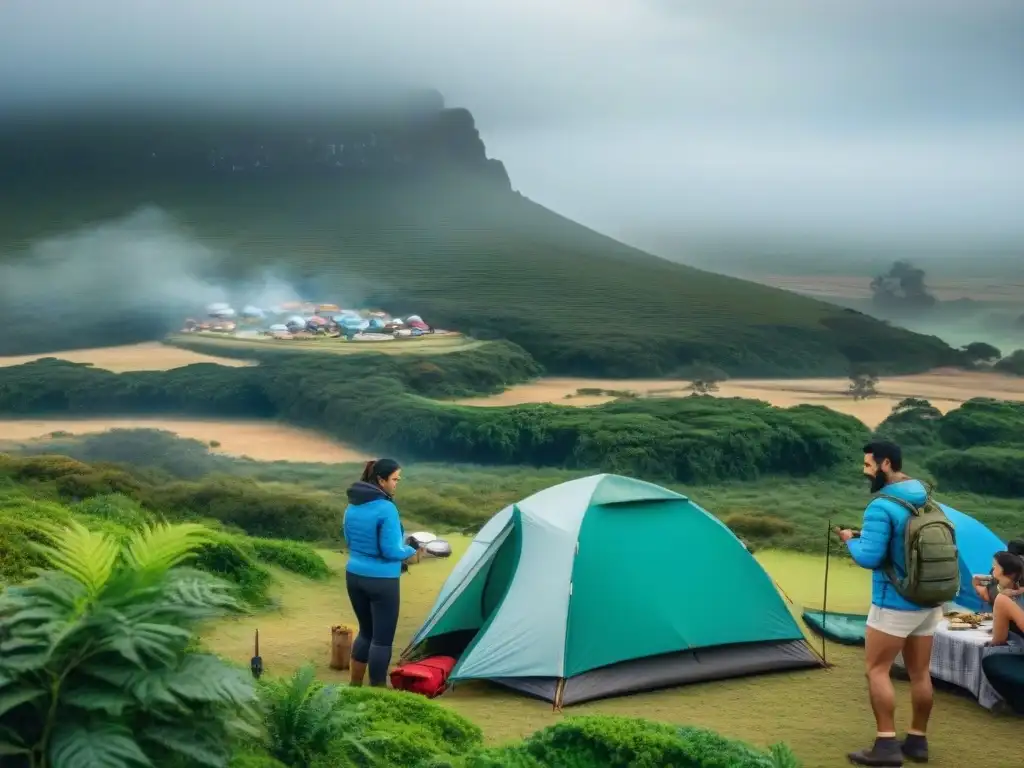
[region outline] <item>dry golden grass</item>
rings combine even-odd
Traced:
[[[209,420],[125,417],[121,418],[83,419],[65,418],[0,420],[0,440],[13,442],[38,440],[56,432],[65,432],[77,435],[104,432],[113,429],[156,429],[169,431],[181,437],[196,439],[206,443],[216,441],[219,445],[210,449],[214,452],[266,461],[315,462],[334,463],[364,461],[372,457],[363,452],[332,440],[318,433],[268,420],[213,421]]]
[[[941,369],[929,373],[885,378],[879,382],[877,397],[856,401],[845,394],[850,382],[845,379],[730,380],[721,384],[717,396],[738,397],[762,400],[779,407],[789,407],[801,404],[820,405],[854,416],[873,429],[888,415],[895,404],[907,397],[924,397],[942,412],[952,410],[968,399],[983,396],[1009,400],[1024,400],[1024,378],[985,372],[971,372],[949,369]],[[613,400],[614,396],[575,395],[581,389],[616,391],[628,390],[644,397],[680,397],[689,395],[689,382],[682,380],[626,380],[559,378],[546,378],[512,387],[500,394],[488,397],[459,399],[459,404],[479,406],[506,406],[538,402],[575,406],[590,406]]]
[[[862,665],[863,649],[829,645],[826,653],[834,668],[706,683],[593,703],[568,710],[567,714],[616,714],[705,727],[764,746],[779,741],[790,743],[807,768],[845,765],[845,753],[870,742],[874,729],[866,697]],[[261,653],[269,675],[287,675],[311,659],[323,679],[341,682],[346,674],[329,670],[330,628],[333,624],[354,624],[341,573],[345,559],[337,553],[325,553],[328,563],[339,572],[327,582],[315,583],[281,572],[276,590],[281,610],[219,623],[204,636],[208,647],[243,664],[251,658],[254,629],[260,629]],[[1000,768],[1019,765],[1020,721],[990,714],[964,695],[938,692],[931,735],[934,765],[964,768],[968,765]],[[462,684],[438,700],[481,725],[489,742],[500,742],[526,735],[561,718],[549,706],[485,683]],[[411,637],[428,612],[442,583],[468,542],[453,539],[453,559],[424,561],[402,579],[403,599],[395,654]],[[823,570],[822,557],[766,551],[756,555],[786,594],[799,604],[820,607]],[[870,580],[864,571],[832,559],[829,609],[853,612],[867,610]],[[899,727],[908,725],[909,693],[907,684],[897,681]],[[614,616],[608,616],[608,642],[614,642],[630,628],[617,626]],[[722,595],[722,599],[735,601],[735,610],[743,611],[743,595]],[[969,745],[970,760],[963,758]]]
[[[248,361],[211,356],[155,342],[149,342],[132,345],[64,351],[33,355],[0,357],[0,367],[19,365],[43,358],[56,358],[77,363],[85,363],[117,373],[132,371],[158,370],[168,370],[196,363],[213,363],[233,367],[241,367],[255,364]]]

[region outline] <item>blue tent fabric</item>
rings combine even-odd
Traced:
[[[960,559],[960,592],[954,603],[971,611],[980,612],[986,610],[989,606],[981,600],[975,592],[971,582],[974,574],[987,574],[991,569],[993,556],[997,552],[1005,549],[1006,544],[983,524],[966,514],[945,505],[940,505],[954,526]]]

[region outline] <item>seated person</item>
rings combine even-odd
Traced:
[[[972,584],[976,592],[981,599],[990,605],[994,603],[996,597],[1000,592],[998,581],[994,577],[994,568],[987,576],[981,575],[975,575],[972,579]],[[1024,539],[1017,539],[1008,542],[1006,551],[1024,559]],[[1017,590],[1009,590],[1005,593],[1012,598],[1024,593],[1024,587]]]
[[[1008,551],[996,553],[994,558],[993,575],[999,591],[993,601],[993,624],[991,645],[1007,645],[1011,629],[1018,635],[1024,636],[1024,592],[1020,589],[1024,583],[1024,559]]]

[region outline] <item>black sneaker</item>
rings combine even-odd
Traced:
[[[928,763],[928,745],[926,736],[917,734],[907,734],[906,738],[901,745],[901,750],[903,754],[908,760],[918,763]]]
[[[848,759],[853,765],[870,766],[885,768],[901,768],[903,764],[903,755],[900,742],[894,737],[877,737],[873,746],[869,749],[848,754]]]

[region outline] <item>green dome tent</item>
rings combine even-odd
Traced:
[[[601,474],[556,485],[502,510],[482,528],[443,586],[428,617],[402,656],[407,661],[439,654],[458,658],[449,680],[487,679],[560,706],[645,690],[770,671],[822,666],[764,570],[726,526],[682,495],[656,485],[616,475]]]

